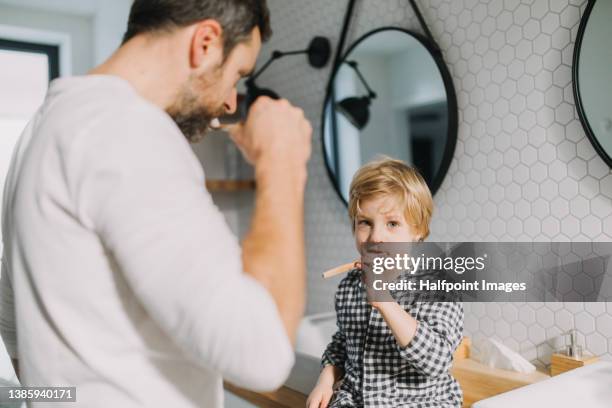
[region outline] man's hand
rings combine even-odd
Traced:
[[[284,160],[288,162],[294,161],[296,165],[305,164],[311,154],[311,141],[312,129],[310,124],[305,118],[302,110],[293,106],[285,99],[275,100],[268,97],[259,97],[252,105],[245,123],[227,127],[230,137],[242,152],[246,160],[256,167],[267,160]]]

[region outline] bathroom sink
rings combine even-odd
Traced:
[[[577,407],[592,408],[609,408],[612,400],[612,362],[602,361],[575,369],[539,382],[516,389],[478,402],[472,405],[473,408],[513,408],[517,407],[526,408],[538,407],[573,408]]]
[[[302,393],[308,395],[315,385],[321,370],[320,363],[323,352],[330,341],[336,329],[336,319],[335,312],[329,312],[305,316],[299,326],[296,341],[295,364],[285,384],[286,386]]]

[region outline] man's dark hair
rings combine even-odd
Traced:
[[[123,44],[135,36],[144,33],[171,31],[173,29],[187,26],[206,19],[212,19],[218,21],[223,28],[224,54],[226,58],[233,48],[241,42],[248,40],[253,29],[258,26],[263,42],[271,36],[271,30],[269,18],[269,10],[265,0],[134,0],[130,12],[127,30],[123,39]]]

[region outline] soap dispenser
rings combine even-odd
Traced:
[[[583,347],[578,344],[578,334],[576,329],[572,329],[563,334],[569,341],[563,349],[551,355],[551,377],[562,373],[597,361],[597,357],[583,351]]]
[[[566,336],[569,336],[569,343],[570,344],[566,345],[565,354],[570,357],[577,359],[581,358],[583,353],[582,348],[578,343],[577,329],[572,329],[565,333]]]

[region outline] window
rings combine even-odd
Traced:
[[[1,202],[4,182],[15,144],[26,125],[43,101],[50,81],[59,76],[59,46],[0,39],[0,182],[0,204]]]

